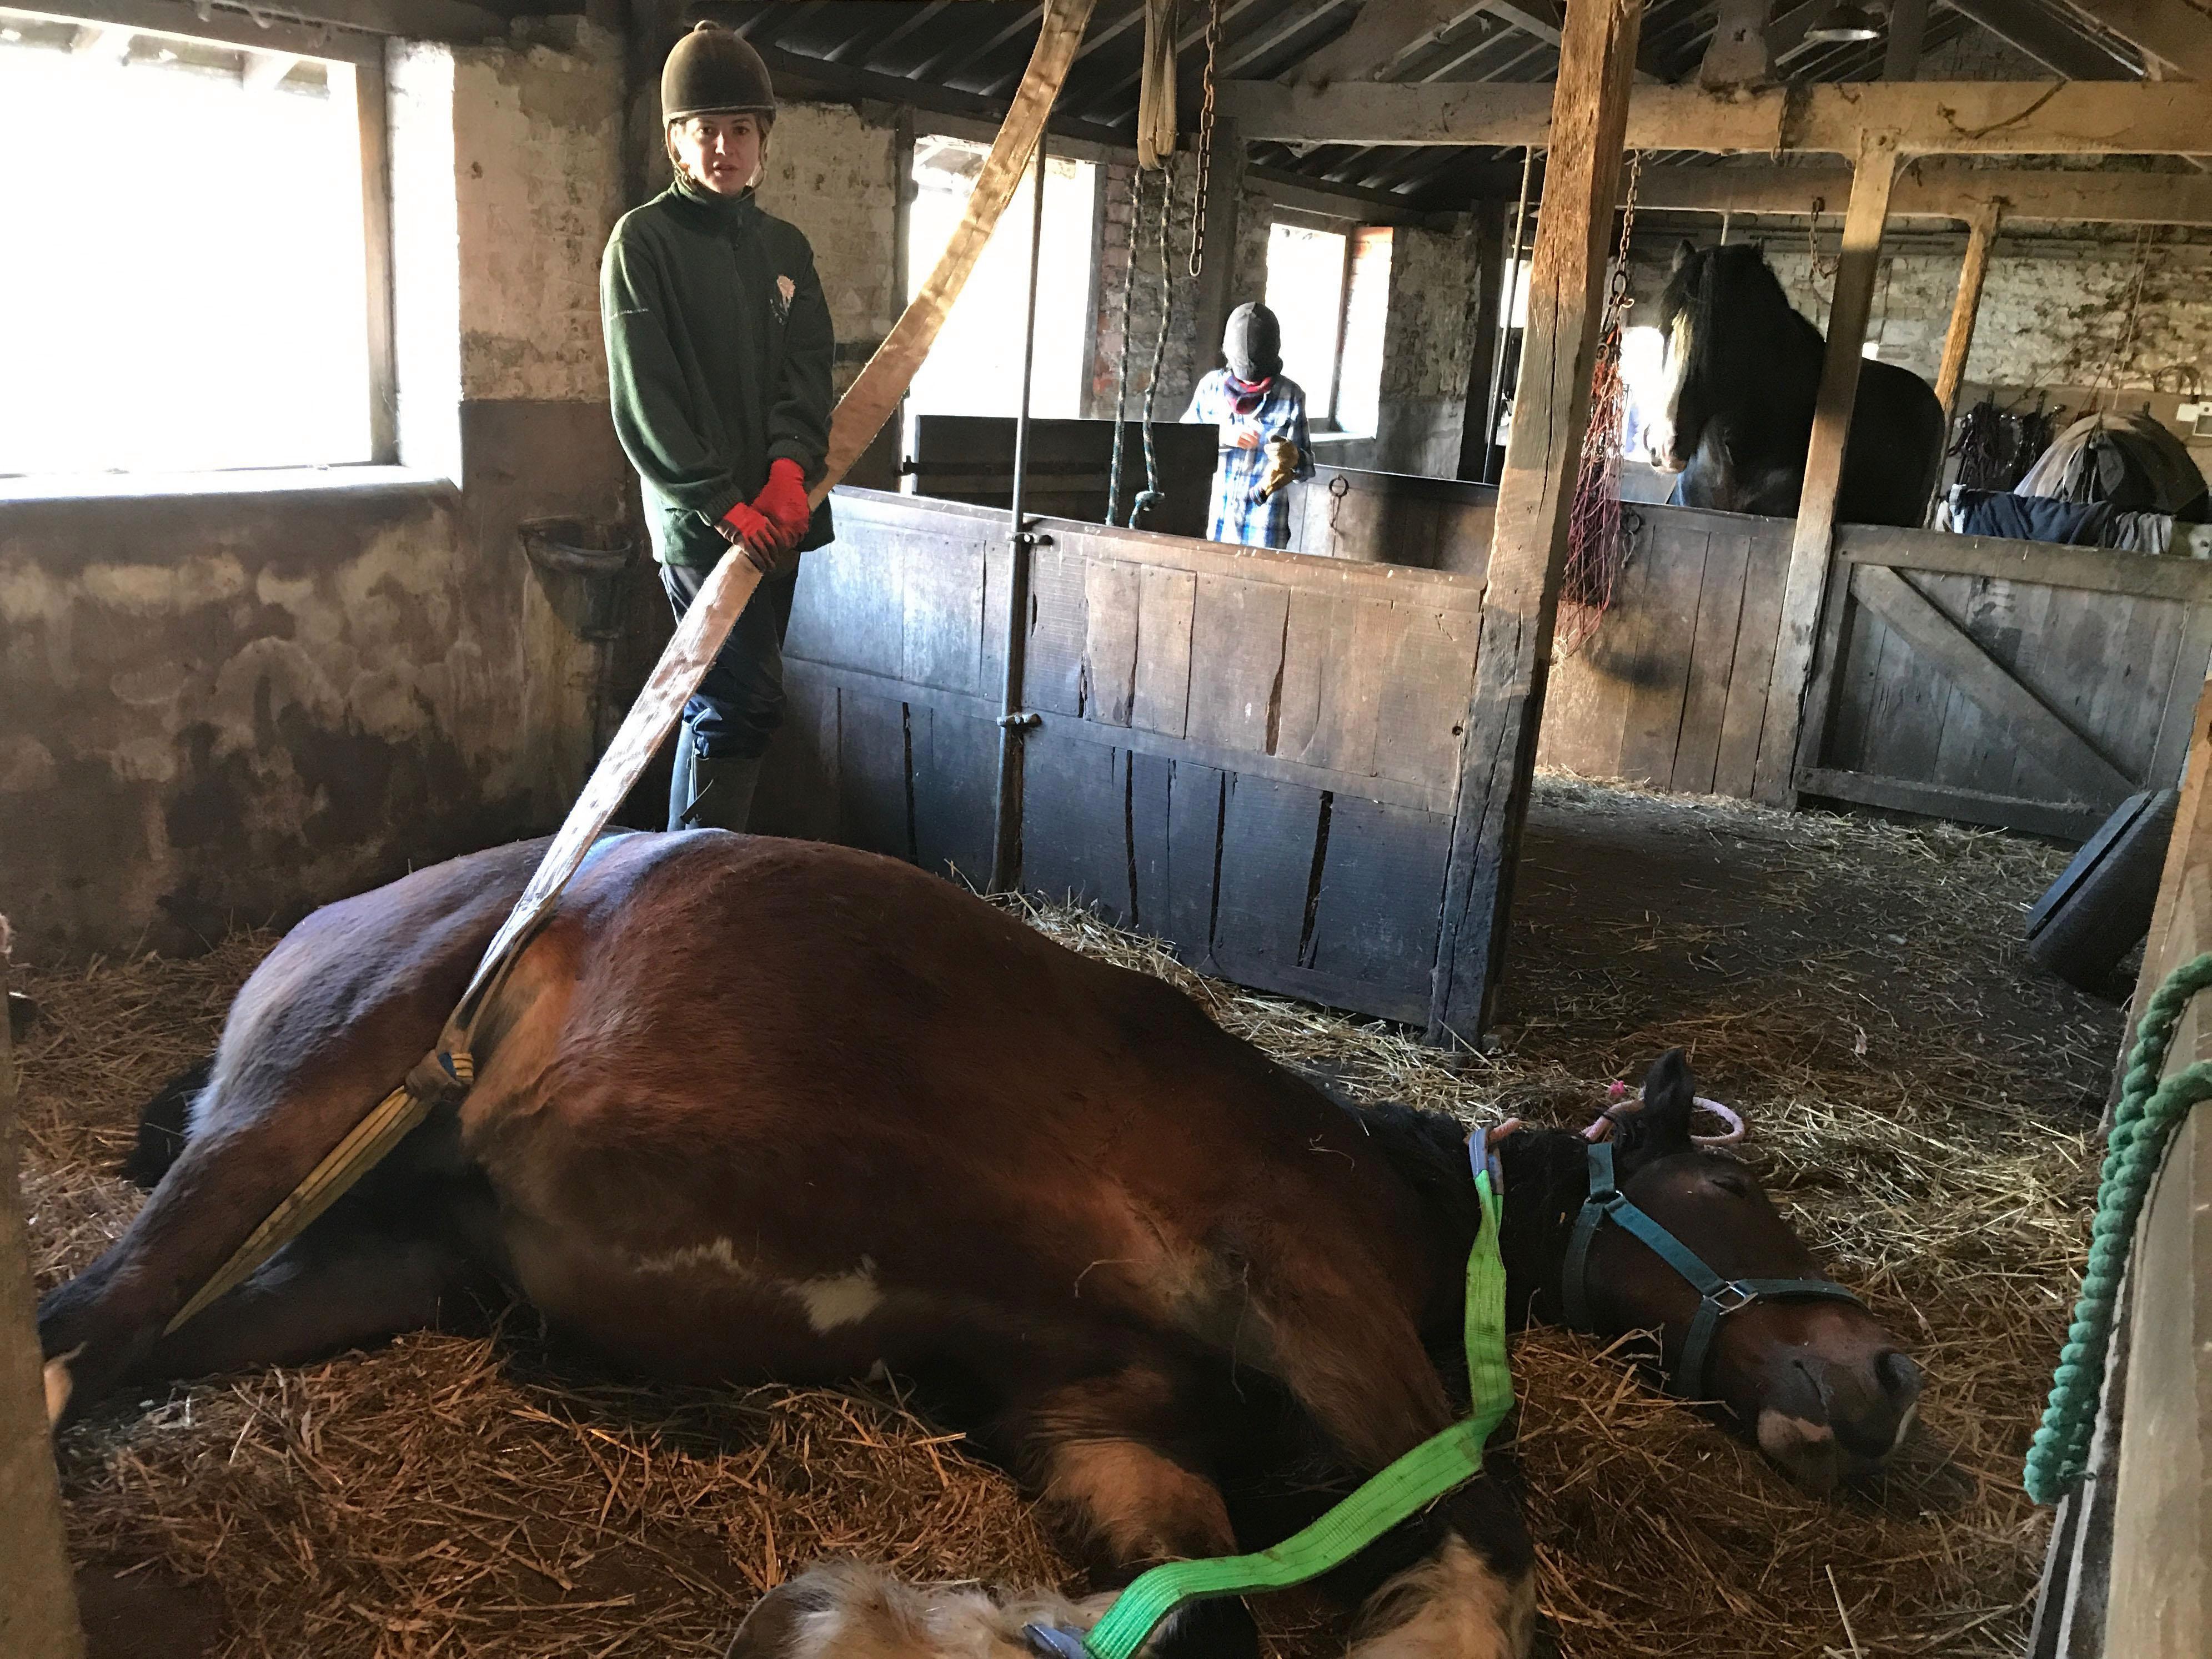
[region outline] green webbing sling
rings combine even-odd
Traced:
[[[1083,1641],[1092,1659],[1131,1659],[1159,1622],[1187,1601],[1291,1588],[1336,1567],[1398,1524],[1480,1473],[1486,1443],[1514,1403],[1504,1332],[1505,1273],[1499,1247],[1503,1204],[1486,1164],[1481,1132],[1470,1142],[1482,1223],[1468,1264],[1464,1334],[1472,1402],[1470,1417],[1404,1455],[1307,1528],[1271,1548],[1247,1555],[1166,1564],[1135,1578]]]

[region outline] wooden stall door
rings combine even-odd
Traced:
[[[1169,940],[1191,965],[1247,984],[1397,1019],[1426,1018],[1463,714],[1472,682],[1480,585],[1447,574],[1281,554],[1047,520],[1033,566],[1024,705],[1041,717],[1024,741],[1021,883],[1028,891],[1094,904],[1112,921]],[[763,783],[761,828],[869,848],[980,882],[990,860],[1000,653],[996,611],[1008,573],[1005,515],[963,506],[859,492],[839,493],[840,544],[808,556],[786,653],[789,710]]]
[[[1871,526],[1846,526],[1839,532],[1796,776],[1802,793],[2082,840],[2131,792],[2175,782],[2189,742],[2190,715],[2212,650],[2212,568],[2190,560]]]
[[[1765,720],[1790,550],[1790,521],[1664,506],[1638,505],[1624,508],[1631,548],[1610,605],[1598,627],[1574,654],[1553,666],[1540,735],[1539,763],[1680,793],[1749,798]]]
[[[1496,487],[1472,483],[1322,465],[1311,478],[1292,485],[1289,507],[1290,550],[1321,556],[1442,570],[1480,580],[1486,574],[1498,495]]]

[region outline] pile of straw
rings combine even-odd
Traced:
[[[1185,987],[1226,1026],[1353,1095],[1399,1099],[1470,1119],[1510,1109],[1540,1121],[1583,1121],[1603,1085],[1674,1042],[1690,1046],[1702,1083],[1751,1119],[1747,1158],[1837,1275],[1863,1293],[1929,1370],[1923,1434],[1881,1486],[1821,1500],[1798,1492],[1740,1440],[1642,1386],[1617,1359],[1565,1333],[1532,1332],[1516,1348],[1522,1456],[1549,1627],[1567,1659],[1672,1655],[2008,1655],[2020,1648],[2044,1527],[2019,1490],[2019,1465],[2063,1324],[2095,1170],[2087,1133],[2118,1030],[2114,1011],[2033,978],[2015,951],[2020,912],[2063,860],[2049,848],[2002,836],[1669,800],[1553,779],[1539,790],[1539,826],[1596,823],[1706,847],[1762,895],[1760,921],[1726,926],[1648,917],[1568,954],[1518,927],[1504,1052],[1448,1056],[1393,1028],[1198,979],[1157,947],[1067,908],[1029,908],[1029,921],[1075,948],[1162,975]],[[713,1655],[757,1590],[818,1554],[862,1553],[917,1575],[1034,1582],[1068,1577],[1011,1486],[881,1393],[650,1390],[575,1371],[518,1312],[493,1339],[425,1335],[301,1370],[219,1380],[74,1430],[63,1447],[76,1547],[83,1559],[208,1581],[228,1612],[231,1655],[421,1656]],[[106,1175],[145,1094],[207,1045],[230,993],[270,941],[258,936],[191,963],[141,961],[32,984],[48,1014],[22,1054],[34,1241],[50,1277],[81,1266],[127,1220],[136,1194]],[[1325,1652],[1334,1635],[1282,1623],[1279,1651]],[[1696,979],[1711,963],[1711,985],[1653,1000],[1638,985]],[[1838,947],[1862,912],[1879,950]]]

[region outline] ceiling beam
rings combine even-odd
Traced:
[[[2212,80],[2212,13],[2191,0],[2071,0],[2073,9],[2141,50],[2194,80]]]
[[[1565,20],[1562,0],[1486,0],[1482,9],[1502,21],[1558,48]],[[1668,78],[1663,65],[1639,44],[1635,78],[1639,82],[1664,82]]]
[[[789,100],[869,101],[912,108],[917,111],[982,121],[994,127],[1006,116],[1006,102],[984,95],[817,58],[769,46],[758,48],[780,95]],[[1052,124],[1054,137],[1084,139],[1120,150],[1130,145],[1127,133],[1071,117],[1055,117]]]
[[[2212,127],[2212,88],[2188,82],[2069,82],[2048,84],[1990,82],[1849,83],[1791,87],[1746,96],[1708,94],[1692,86],[1638,87],[1631,100],[1627,143],[1632,149],[1726,154],[1856,153],[1863,133],[1884,134],[1904,154],[2191,154],[2205,150]],[[1549,144],[1553,88],[1547,84],[1416,85],[1340,84],[1323,91],[1237,80],[1221,88],[1220,106],[1249,140],[1379,146],[1448,144],[1513,147]]]
[[[2075,223],[2212,225],[2212,176],[2200,174],[2004,170],[1923,161],[1899,173],[1888,210],[1891,218],[1934,218],[1970,222],[1990,204],[2002,207],[2006,222],[2041,221]],[[1643,210],[1755,215],[1805,215],[1818,203],[1828,216],[1840,216],[1850,189],[1847,167],[1645,167],[1637,204]]]
[[[1474,0],[1367,0],[1349,30],[1293,67],[1286,78],[1320,88],[1338,81],[1391,79],[1402,62],[1442,40],[1463,21],[1486,10]]]
[[[2015,0],[1945,0],[1948,7],[2051,70],[2069,79],[2104,81],[2139,78],[2136,65],[2086,35],[2066,27],[2056,15]]]

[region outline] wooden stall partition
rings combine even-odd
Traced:
[[[1771,701],[1769,696],[1790,550],[1790,521],[1674,507],[1638,505],[1623,509],[1631,546],[1609,609],[1577,653],[1553,665],[1541,731],[1539,763],[1681,793],[1748,798]]]
[[[1319,465],[1313,477],[1296,484],[1290,506],[1290,550],[1316,556],[1447,571],[1480,580],[1486,574],[1498,494],[1496,487],[1468,482]]]
[[[1872,526],[1844,526],[1838,533],[1795,783],[1802,793],[2083,840],[2129,793],[2172,785],[2181,772],[2195,696],[2212,654],[2212,565],[2137,554]]]
[[[1034,560],[1022,703],[1038,720],[1024,739],[1021,885],[1029,891],[1096,904],[1109,918],[1170,940],[1192,965],[1250,985],[1394,1018],[1427,1017],[1464,713],[1473,681],[1482,585],[1449,574],[1301,556],[1046,519]],[[840,544],[807,556],[785,655],[789,711],[763,780],[757,815],[763,830],[866,847],[981,883],[991,854],[997,683],[1004,649],[991,634],[1008,570],[1006,516],[981,508],[858,491],[839,492]]]
[[[902,464],[922,496],[1008,509],[1012,504],[1015,422],[1011,417],[921,414],[915,419],[915,453]],[[1104,522],[1115,423],[1109,420],[1032,419],[1026,485],[1028,510],[1040,515]],[[1218,438],[1215,428],[1177,424],[1180,407],[1154,423],[1153,446],[1164,498],[1148,527],[1163,533],[1202,538],[1207,528]],[[1123,511],[1146,481],[1142,424],[1133,419],[1123,425]]]
[[[2036,1659],[2190,1659],[2212,1650],[2212,1109],[2201,1105],[2185,1119],[2169,1145],[2136,1231],[2087,1479],[2059,1507],[2028,1651]],[[2176,967],[2212,949],[2212,683],[2192,690],[2187,778],[2144,959],[2138,1003]],[[2212,999],[2198,994],[2176,1028],[2164,1075],[2212,1060]]]

